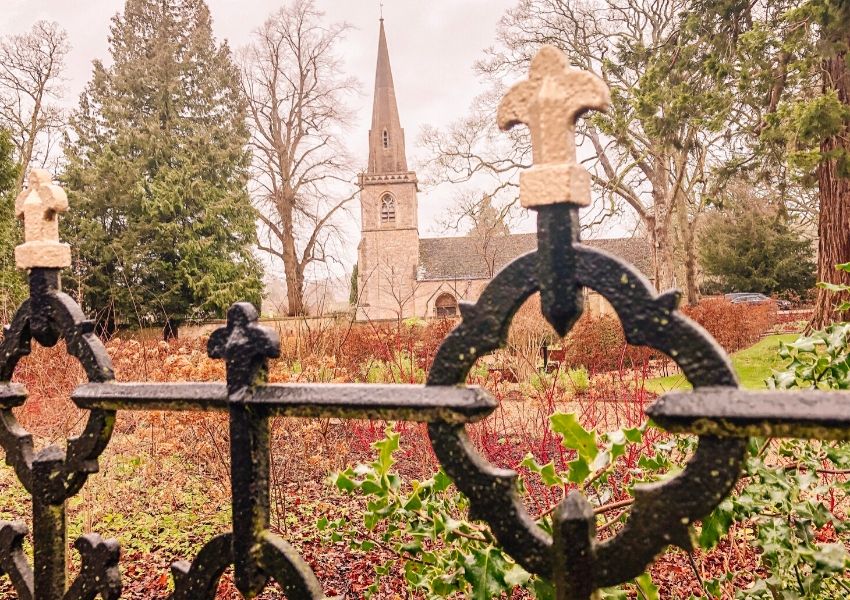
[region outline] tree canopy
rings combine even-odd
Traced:
[[[850,262],[850,217],[850,71],[848,64],[850,4],[842,0],[694,0],[690,20],[692,29],[706,44],[706,64],[726,80],[741,114],[747,116],[729,134],[742,139],[741,149],[731,160],[733,169],[748,171],[782,189],[789,183],[818,190],[818,279],[836,285],[819,288],[811,326],[820,327],[839,317],[832,308],[850,297],[838,284],[850,284],[850,274],[835,269],[834,264]]]
[[[19,229],[14,212],[14,203],[19,167],[14,157],[14,146],[9,132],[0,129],[0,321],[5,321],[23,296],[23,283],[21,277],[16,271],[14,260],[14,248],[20,237]]]
[[[204,0],[181,0],[165,3],[154,0],[127,0],[123,13],[113,17],[110,40],[113,63],[109,68],[98,60],[72,123],[75,140],[66,147],[67,168],[65,178],[73,209],[66,223],[75,252],[74,269],[86,311],[102,310],[98,320],[107,331],[117,323],[140,325],[156,323],[174,325],[185,319],[221,316],[229,304],[239,299],[259,302],[262,289],[258,265],[250,250],[255,238],[255,215],[246,192],[249,162],[246,108],[239,86],[239,75],[226,44],[218,45],[213,37],[209,12]]]
[[[802,297],[814,286],[816,269],[813,244],[791,228],[783,211],[756,203],[740,202],[709,213],[700,237],[700,263],[706,276],[705,291],[722,292],[756,292],[771,294],[791,292]]]

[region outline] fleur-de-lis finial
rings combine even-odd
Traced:
[[[506,130],[520,123],[528,124],[531,134],[534,166],[520,175],[520,197],[522,206],[528,208],[563,203],[585,206],[590,204],[590,174],[577,163],[575,139],[575,121],[584,112],[591,109],[606,110],[611,101],[607,85],[598,77],[592,73],[571,68],[564,53],[551,45],[542,47],[531,63],[529,78],[513,86],[500,103],[497,116],[499,128]]]
[[[280,342],[276,332],[259,324],[257,310],[248,302],[237,302],[230,307],[227,313],[227,325],[214,331],[208,340],[208,355],[212,358],[225,360],[227,367],[227,378],[229,391],[233,400],[256,382],[256,378],[263,371],[268,359],[278,357],[280,352]]]
[[[59,242],[58,213],[68,211],[68,199],[61,187],[52,183],[52,178],[49,172],[43,169],[33,169],[28,176],[28,187],[19,194],[15,202],[15,213],[17,218],[24,219],[25,243],[16,247],[15,251],[16,265],[21,269],[44,268],[62,268],[70,266],[71,262],[70,246]]]

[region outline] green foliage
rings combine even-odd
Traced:
[[[827,282],[818,282],[817,286],[834,293],[846,293],[850,292],[850,285],[844,284],[839,284]],[[834,310],[840,313],[850,311],[850,301],[840,301]],[[846,273],[850,273],[850,262],[836,265],[835,269]]]
[[[711,548],[724,536],[734,522],[745,523],[754,530],[752,543],[760,549],[758,559],[768,576],[760,577],[749,589],[737,591],[736,598],[751,600],[772,600],[776,598],[804,598],[808,600],[824,600],[846,596],[850,589],[844,581],[850,560],[844,544],[850,541],[850,529],[846,521],[834,515],[823,500],[831,496],[838,499],[845,497],[850,488],[846,481],[824,479],[818,472],[826,466],[841,469],[850,465],[850,446],[797,440],[752,440],[744,475],[745,487],[737,494],[725,500],[703,524],[699,540],[702,547]]]
[[[850,487],[847,481],[828,476],[828,472],[839,472],[850,466],[850,444],[846,443],[751,439],[744,480],[747,484],[738,494],[726,499],[703,525],[699,543],[706,548],[714,546],[735,522],[746,522],[754,528],[754,544],[760,548],[759,561],[768,574],[748,589],[740,591],[737,597],[749,599],[800,598],[815,600],[846,597],[850,590],[845,581],[850,559],[845,546],[850,540],[850,524],[834,514],[826,503],[829,498],[837,505],[847,497]],[[780,389],[800,388],[847,389],[850,384],[847,361],[850,350],[850,324],[843,323],[780,345],[779,356],[787,362],[782,369],[776,369],[767,382],[769,387]]]
[[[85,306],[108,311],[98,316],[102,322],[140,324],[218,316],[237,298],[259,303],[261,288],[258,265],[249,249],[255,238],[255,218],[246,191],[249,162],[245,105],[239,87],[239,75],[226,45],[217,45],[213,37],[209,12],[203,0],[182,0],[166,3],[150,0],[127,0],[124,13],[113,18],[110,40],[112,63],[108,68],[98,61],[72,122],[76,140],[65,148],[68,164],[65,178],[73,211],[65,223],[75,253],[74,267]]]
[[[788,363],[780,370],[774,370],[773,374],[768,380],[768,385],[773,388],[782,389],[797,388],[840,389],[845,390],[850,388],[850,323],[838,323],[792,342],[780,344],[779,356]]]
[[[359,293],[358,284],[359,270],[358,263],[355,263],[353,267],[352,273],[350,279],[349,306],[356,307],[358,303]]]
[[[574,369],[560,370],[549,373],[538,371],[532,374],[528,381],[528,385],[536,394],[544,394],[557,388],[559,391],[568,392],[574,394],[584,394],[589,390],[590,384],[590,376],[588,370],[584,367],[572,368]]]
[[[376,567],[376,580],[369,590],[371,596],[380,589],[380,580],[400,560],[409,588],[427,598],[446,598],[457,594],[482,600],[499,597],[517,587],[528,589],[535,597],[547,600],[556,596],[550,583],[528,573],[501,550],[486,525],[467,520],[468,501],[452,485],[447,475],[441,470],[425,481],[405,481],[393,470],[395,452],[399,449],[400,435],[389,427],[385,438],[373,444],[378,456],[369,464],[347,469],[332,476],[332,484],[342,492],[362,495],[368,501],[364,519],[366,533],[345,518],[332,521],[322,518],[317,525],[327,543],[347,540],[351,547],[366,552],[378,546],[393,553],[396,558]],[[551,462],[541,466],[530,454],[522,463],[531,477],[539,478],[543,485],[560,490],[575,482],[602,503],[612,500],[611,474],[630,446],[643,444],[642,429],[629,429],[598,435],[584,429],[574,415],[557,413],[551,417],[552,429],[560,436],[563,446],[577,456],[564,471]],[[672,466],[667,458],[672,448],[669,444],[659,444],[652,449],[632,472],[638,481],[653,481]],[[634,582],[650,598],[657,597],[657,591],[647,575]],[[626,590],[635,588],[630,584],[619,590],[603,590],[602,598],[627,598]],[[547,514],[538,521],[543,530],[551,531],[551,518]],[[525,482],[520,480],[520,491],[525,490]]]
[[[13,189],[19,169],[13,154],[14,148],[8,132],[0,129],[0,323],[4,318],[9,318],[10,314],[25,296],[25,288],[23,279],[16,269],[14,259],[14,248],[21,240],[20,227],[14,213],[14,202],[17,190]]]
[[[384,361],[376,359],[370,361],[362,367],[363,377],[367,383],[424,383],[426,376],[425,370],[418,366],[415,357],[406,351],[397,351],[392,361]]]
[[[704,60],[716,67],[734,93],[736,135],[745,136],[752,153],[747,159],[737,155],[731,162],[740,168],[765,170],[765,177],[786,177],[776,166],[791,167],[791,174],[808,185],[814,184],[814,169],[825,160],[835,159],[840,173],[849,174],[847,148],[828,148],[823,145],[824,140],[837,135],[850,123],[850,109],[838,88],[843,84],[840,79],[827,73],[826,63],[835,59],[837,65],[848,46],[846,23],[850,15],[847,3],[839,0],[758,0],[749,3],[738,0],[694,0],[687,28],[704,44]]]
[[[778,597],[817,600],[845,597],[850,591],[846,579],[850,558],[845,547],[850,541],[850,525],[830,509],[829,499],[840,505],[846,501],[850,483],[827,475],[850,469],[850,444],[783,440],[751,440],[741,489],[726,500],[697,527],[695,538],[702,549],[711,550],[732,530],[758,549],[759,576],[750,587],[735,591],[735,597],[744,600],[774,600]],[[465,597],[496,598],[518,586],[539,598],[555,598],[550,582],[529,575],[500,549],[487,526],[467,520],[468,501],[454,489],[443,470],[427,480],[406,482],[393,470],[394,456],[400,445],[400,435],[389,428],[385,439],[376,443],[376,461],[337,473],[332,481],[340,491],[361,495],[367,500],[366,533],[346,519],[319,522],[325,541],[345,541],[364,552],[379,546],[393,553],[396,558],[375,568],[378,580],[400,562],[410,588],[427,598],[442,598],[460,594]],[[574,414],[556,413],[550,417],[550,426],[567,452],[568,461],[541,463],[531,454],[521,462],[520,494],[539,484],[554,490],[579,489],[600,508],[601,527],[623,524],[629,509],[605,510],[606,504],[617,505],[632,494],[634,484],[656,481],[674,474],[695,447],[695,437],[660,438],[659,442],[647,443],[647,432],[640,428],[601,433],[585,429]],[[771,378],[774,387],[848,388],[849,323],[791,342],[783,342],[778,355],[788,363]],[[658,597],[658,590],[647,574],[622,588],[603,590],[602,598]],[[702,582],[706,595],[727,598],[734,572]],[[640,456],[628,469],[629,483],[623,488],[624,456]],[[544,531],[551,531],[551,518],[545,513],[537,522]],[[381,584],[377,580],[371,589],[374,594]]]
[[[816,267],[814,263],[811,243],[792,230],[780,211],[771,211],[740,202],[728,207],[722,213],[718,212],[708,219],[700,240],[700,261],[708,280],[707,284],[720,292],[746,291],[769,294],[787,292],[803,295],[814,286]]]

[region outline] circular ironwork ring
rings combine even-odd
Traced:
[[[700,436],[697,450],[682,472],[670,480],[636,487],[630,518],[615,537],[592,545],[593,585],[598,588],[619,584],[640,575],[657,554],[670,544],[690,548],[689,524],[711,513],[736,482],[744,459],[746,439]],[[726,355],[708,333],[676,310],[679,298],[677,291],[656,295],[649,282],[632,267],[607,253],[576,244],[576,284],[595,290],[610,302],[620,319],[628,342],[659,350],[674,360],[694,387],[717,386],[737,387],[736,378]],[[536,524],[521,502],[516,483],[517,472],[494,467],[474,449],[462,425],[434,422],[429,425],[430,442],[444,469],[470,501],[470,518],[486,521],[503,548],[527,571],[550,579],[553,575],[556,560],[552,538]],[[511,320],[518,309],[540,287],[536,278],[537,252],[532,252],[513,261],[492,280],[475,304],[461,305],[462,321],[439,348],[426,385],[462,385],[477,358],[505,345]]]
[[[92,322],[86,319],[81,309],[72,298],[58,290],[58,270],[34,270],[31,274],[33,296],[21,305],[11,323],[6,329],[0,347],[0,383],[8,384],[20,359],[30,353],[33,337],[45,346],[53,346],[60,338],[66,341],[67,351],[81,363],[90,382],[108,382],[114,379],[111,361],[103,344],[95,334]],[[51,502],[60,502],[78,492],[89,475],[98,471],[97,459],[108,443],[114,426],[115,411],[90,410],[85,428],[80,435],[67,440],[67,446],[64,452],[55,445],[36,453],[33,447],[32,435],[22,427],[11,410],[25,402],[23,397],[0,405],[0,444],[6,453],[6,462],[14,467],[20,480],[30,494],[44,494]],[[48,489],[35,490],[33,470],[40,465],[53,473]]]

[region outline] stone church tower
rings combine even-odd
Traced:
[[[369,132],[368,168],[359,177],[361,208],[361,240],[358,249],[358,270],[356,319],[361,320],[393,320],[411,317],[458,317],[460,301],[475,301],[496,272],[518,256],[536,250],[536,233],[503,234],[488,239],[471,232],[465,236],[420,238],[418,231],[417,177],[409,168],[406,159],[404,134],[399,117],[383,20],[381,18],[371,128]],[[645,238],[590,240],[585,243],[617,255],[636,265],[645,273],[651,273],[651,246]],[[590,295],[585,302],[591,311],[598,313],[611,312],[598,295]]]
[[[415,173],[409,170],[406,159],[404,133],[400,123],[383,20],[381,18],[379,37],[372,120],[369,136],[369,155],[367,171],[359,176],[362,232],[358,253],[358,319],[387,319],[404,318],[413,315],[419,253],[417,182]]]

